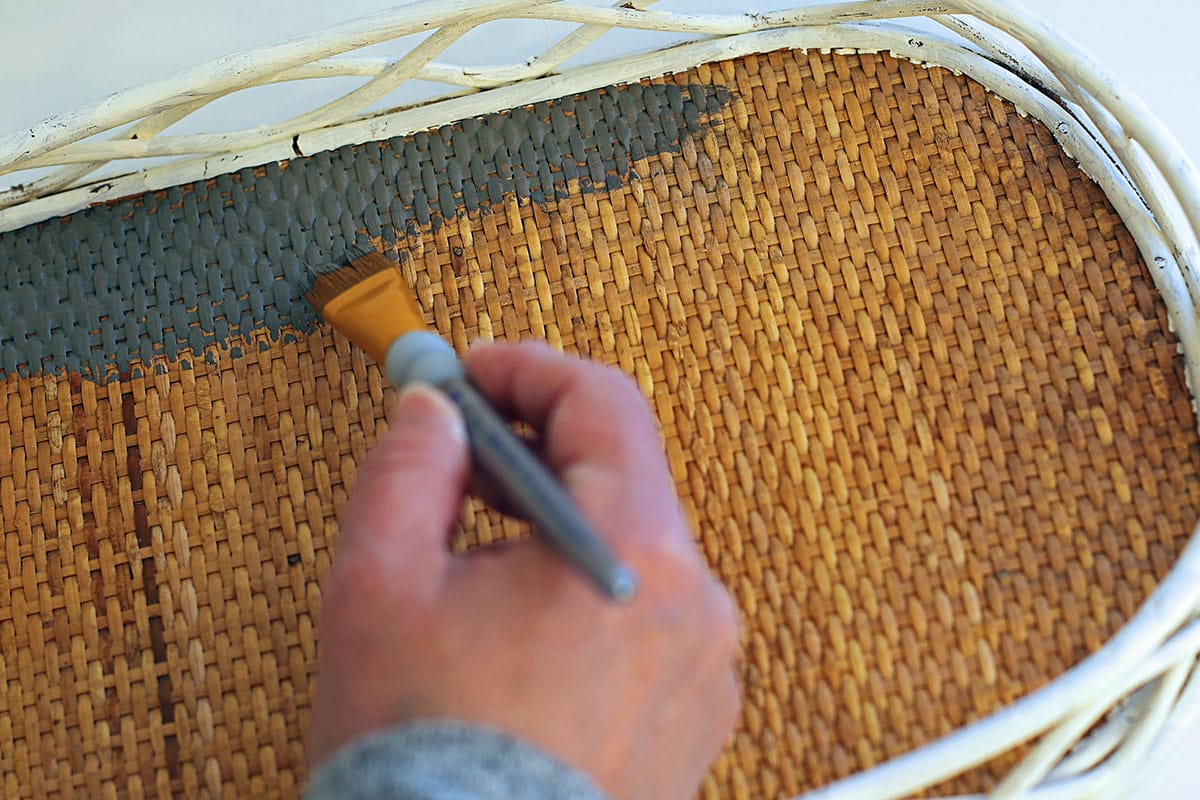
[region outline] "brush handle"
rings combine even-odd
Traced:
[[[432,384],[448,396],[462,413],[471,448],[480,470],[499,487],[509,502],[532,523],[538,534],[581,570],[611,599],[625,603],[634,595],[637,583],[635,573],[616,559],[579,511],[557,480],[471,384],[453,348],[441,337],[426,331],[416,331],[399,336],[386,352],[385,369],[390,381],[398,390],[415,381]]]

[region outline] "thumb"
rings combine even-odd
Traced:
[[[360,550],[363,556],[386,560],[397,576],[420,582],[440,577],[449,561],[449,538],[461,504],[469,465],[466,431],[460,413],[446,396],[427,384],[412,384],[400,394],[389,416],[389,427],[366,457],[359,472],[344,514],[339,550],[343,553]]]

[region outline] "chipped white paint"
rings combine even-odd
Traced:
[[[1111,199],[1152,269],[1179,340],[1193,397],[1200,386],[1200,243],[1200,180],[1193,164],[1145,107],[1089,56],[1016,3],[996,0],[857,0],[762,13],[715,15],[648,11],[651,0],[602,9],[565,0],[425,0],[357,20],[315,35],[223,58],[0,138],[0,175],[37,167],[56,167],[55,172],[0,194],[0,232],[113,199],[339,146],[400,135],[476,115],[692,67],[696,64],[782,48],[882,52],[964,73],[1043,122]],[[1160,743],[1200,715],[1200,529],[1166,578],[1132,619],[1101,650],[1041,689],[1010,706],[929,745],[809,795],[820,800],[878,799],[908,796],[1027,742],[1038,742],[989,797],[1073,798],[1121,796],[1139,779]],[[365,83],[340,99],[286,122],[202,135],[160,135],[166,128],[221,97],[251,87],[311,78],[361,76]],[[503,18],[558,20],[580,26],[542,53],[518,54],[518,62],[483,69],[436,62],[443,48],[477,25]],[[688,41],[649,53],[624,53],[588,66],[562,69],[565,61],[613,28],[676,32]],[[411,78],[443,84],[442,95],[407,108],[373,115],[362,111]],[[396,59],[353,55],[363,47],[421,32],[432,34]],[[88,181],[99,167],[130,159],[129,174]],[[929,18],[942,32],[913,28],[908,17]],[[136,158],[172,157],[171,162],[142,169]],[[93,137],[133,125],[107,142]]]

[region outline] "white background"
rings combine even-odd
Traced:
[[[351,18],[396,5],[395,0],[345,0],[323,3],[318,0],[91,0],[0,0],[0,136],[45,117],[102,99],[109,94],[233,52],[322,29]],[[1197,32],[1200,28],[1200,6],[1191,0],[1026,0],[1028,8],[1083,45],[1139,95],[1176,136],[1195,162],[1200,160],[1200,69],[1197,65]],[[1200,721],[1194,721],[1161,761],[1151,760],[1136,800],[1194,800],[1200,792]],[[713,11],[777,8],[797,4],[778,0],[750,3],[729,0],[666,1],[657,7],[673,9],[687,7]],[[472,42],[470,54],[457,54],[478,64],[505,62],[504,50],[513,40],[502,36],[500,42]],[[250,127],[279,117],[251,118],[239,115],[262,113],[260,98],[251,103],[229,104],[218,113],[237,117],[236,126]],[[550,41],[553,30],[525,27],[513,35]]]

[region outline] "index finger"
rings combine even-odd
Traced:
[[[464,357],[473,382],[493,402],[541,431],[544,457],[576,501],[606,538],[619,539],[649,535],[692,539],[679,509],[674,487],[655,419],[646,400],[632,379],[612,367],[561,354],[541,342],[478,343]]]

